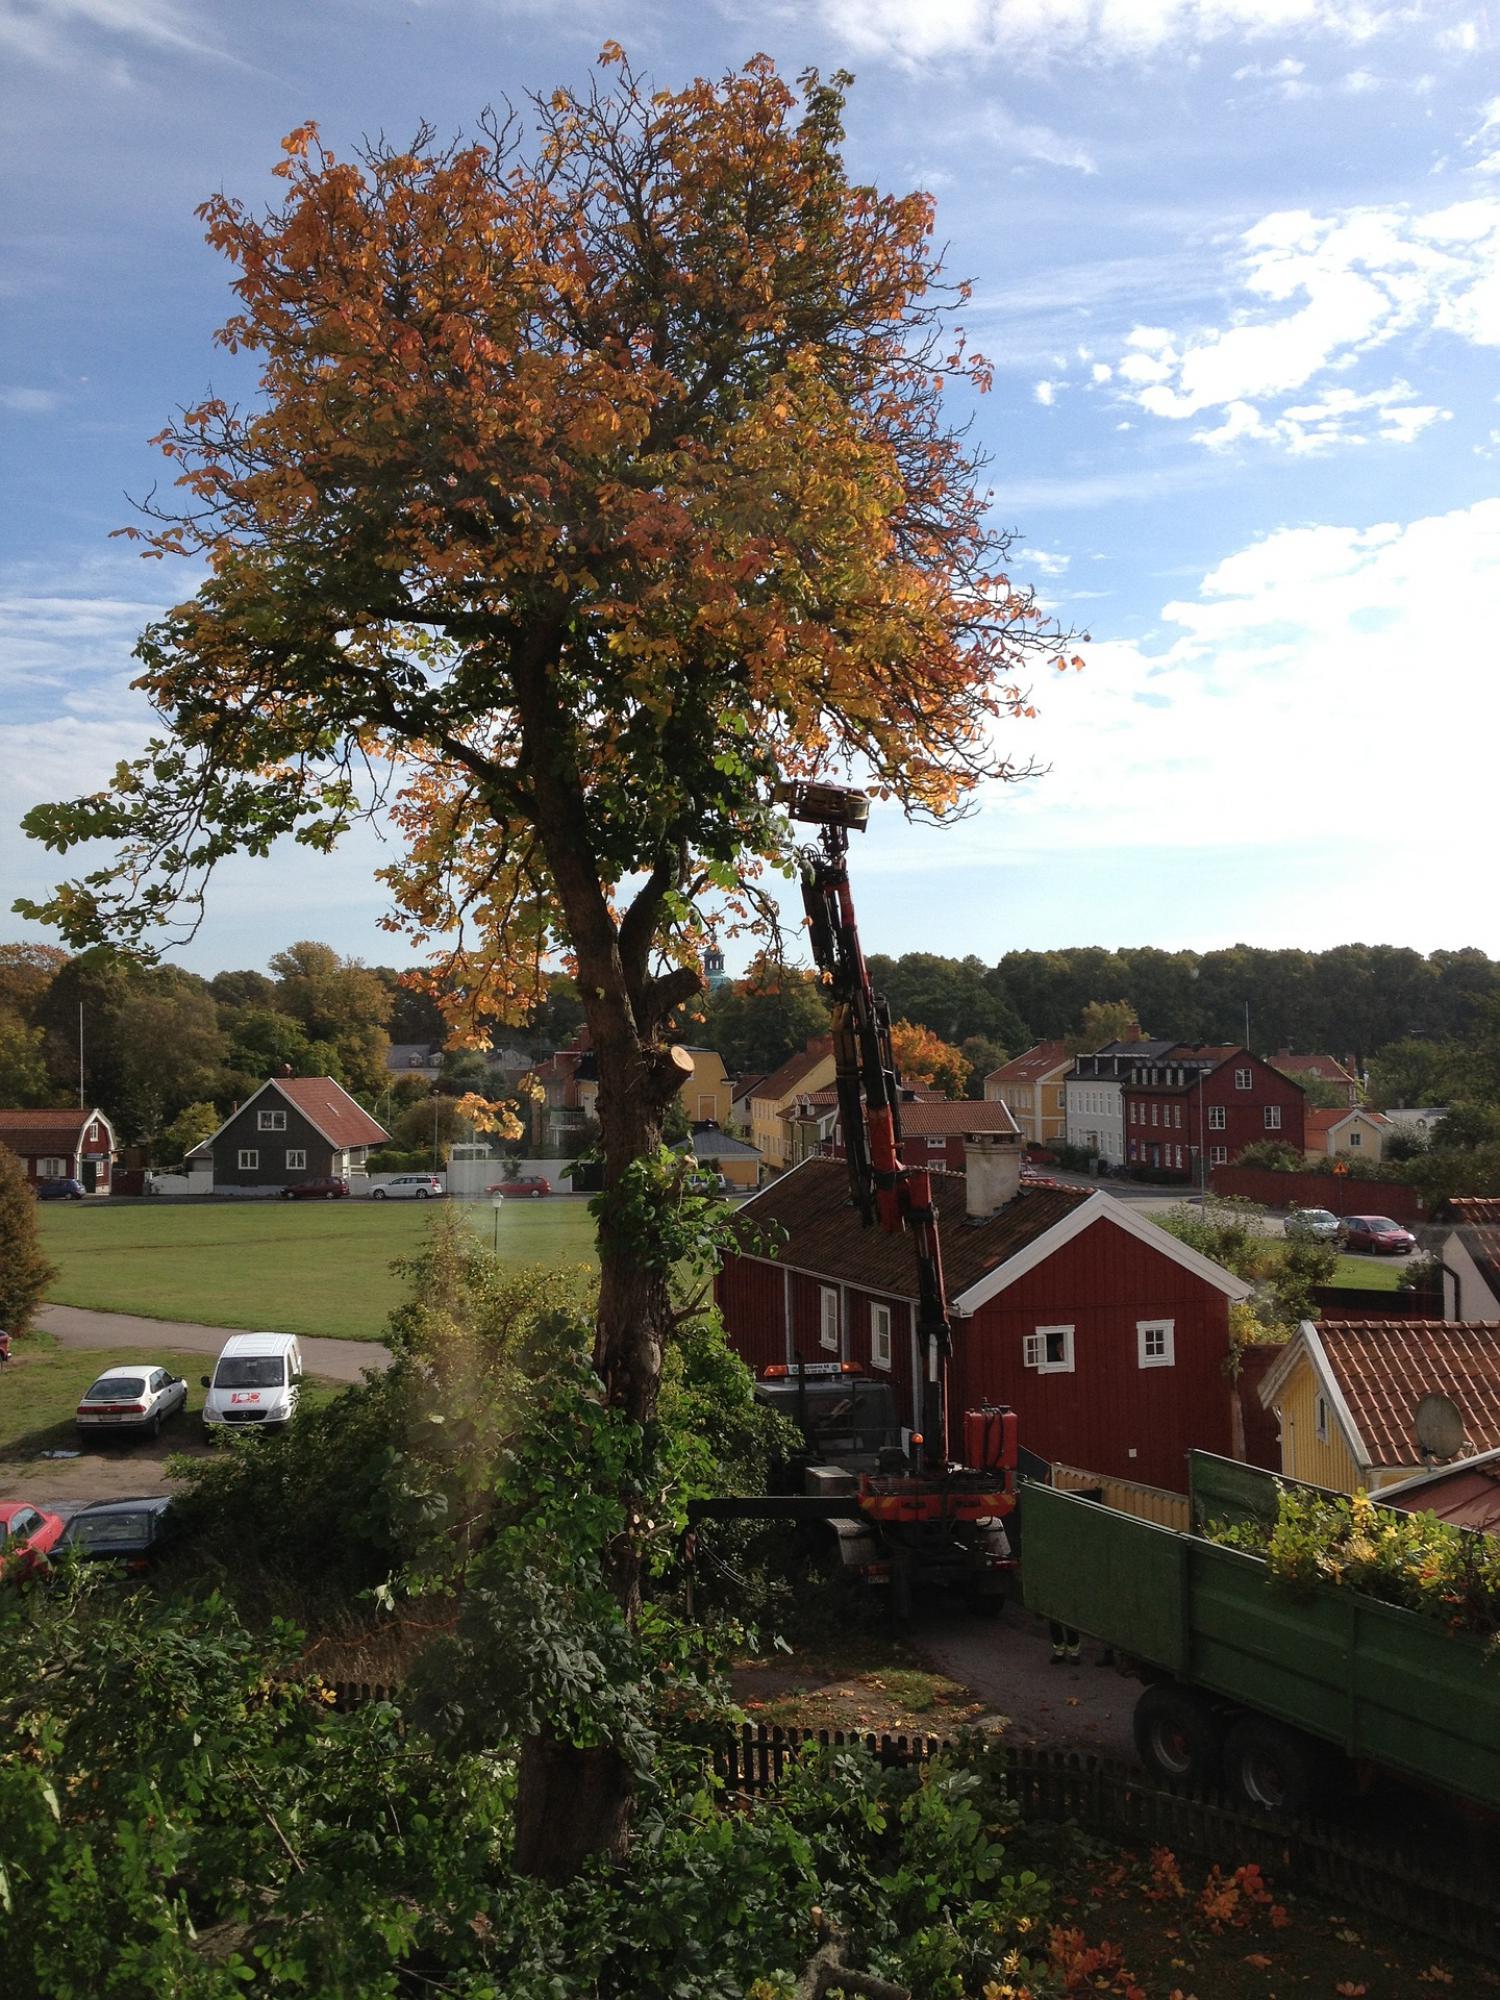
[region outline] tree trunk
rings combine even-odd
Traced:
[[[581,1748],[547,1733],[524,1743],[518,1773],[514,1862],[520,1870],[555,1885],[566,1883],[594,1856],[619,1857],[629,1843],[635,1779],[623,1756],[609,1747]],[[629,1018],[621,979],[614,993],[600,992],[605,981],[587,972],[580,953],[580,986],[595,998],[586,1008],[599,1078],[598,1110],[606,1192],[616,1186],[632,1162],[657,1150],[665,1110],[684,1078],[678,1051],[642,1041]],[[641,1425],[653,1417],[673,1308],[666,1274],[649,1263],[644,1249],[621,1240],[606,1226],[599,1234],[600,1276],[593,1361],[610,1405]],[[626,1618],[633,1623],[640,1606],[641,1537],[632,1531],[612,1550],[612,1588]]]

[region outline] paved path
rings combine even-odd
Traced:
[[[230,1329],[65,1306],[45,1305],[37,1313],[37,1324],[67,1348],[121,1348],[139,1351],[144,1359],[157,1347],[216,1356],[231,1334],[244,1329]],[[389,1366],[391,1350],[377,1342],[298,1336],[308,1373],[341,1382],[357,1382],[365,1368]]]
[[[977,1725],[983,1727],[1004,1720],[1007,1741],[1027,1745],[1062,1743],[1133,1761],[1131,1718],[1140,1685],[1101,1663],[1102,1649],[1094,1640],[1083,1640],[1081,1663],[1052,1666],[1046,1624],[1016,1604],[1007,1604],[1002,1617],[987,1620],[933,1610],[910,1635],[910,1643],[926,1664],[969,1688],[990,1711]]]

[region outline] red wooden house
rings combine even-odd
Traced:
[[[976,1132],[998,1132],[1019,1140],[1020,1129],[1008,1107],[1002,1101],[950,1100],[935,1092],[904,1087],[899,1108],[902,1137],[899,1153],[904,1165],[960,1172],[964,1171],[966,1138]],[[843,1159],[844,1150],[835,1091],[817,1093],[807,1102],[831,1116],[822,1148],[829,1156]]]
[[[95,1109],[0,1110],[0,1141],[20,1157],[29,1182],[66,1179],[78,1180],[87,1193],[103,1195],[110,1193],[112,1164],[118,1147],[113,1127],[102,1111]]]
[[[1126,1163],[1160,1176],[1198,1183],[1204,1178],[1199,1162],[1205,1155],[1209,1169],[1232,1163],[1247,1145],[1267,1140],[1284,1142],[1300,1158],[1305,1148],[1305,1094],[1300,1084],[1240,1046],[1181,1045],[1162,1055],[1155,1055],[1121,1077]]]
[[[956,1322],[952,1415],[981,1402],[1007,1403],[1019,1412],[1022,1444],[1042,1457],[1177,1490],[1185,1488],[1184,1454],[1194,1446],[1226,1454],[1232,1449],[1228,1307],[1250,1288],[1107,1194],[1045,1184],[1018,1186],[1019,1148],[988,1132],[971,1139],[966,1174],[933,1173],[933,1189],[942,1229],[946,1289]],[[863,1228],[850,1204],[846,1168],[838,1161],[811,1158],[762,1191],[739,1211],[749,1222],[783,1228],[787,1239],[775,1253],[728,1256],[716,1290],[731,1343],[757,1373],[774,1364],[839,1358],[893,1381],[899,1406],[918,1421],[914,1256],[906,1238]]]

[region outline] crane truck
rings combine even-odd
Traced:
[[[867,826],[870,800],[862,791],[798,780],[777,789],[793,821],[818,828],[817,841],[801,850],[802,891],[813,957],[830,998],[838,1111],[853,1205],[864,1226],[910,1237],[915,1260],[917,1349],[922,1367],[920,1428],[900,1427],[889,1385],[867,1381],[847,1363],[793,1361],[765,1373],[756,1394],[797,1421],[807,1449],[795,1468],[800,1491],[696,1501],[689,1506],[690,1530],[711,1519],[780,1519],[832,1531],[841,1567],[890,1590],[894,1616],[906,1619],[918,1592],[937,1585],[959,1591],[977,1609],[999,1608],[1013,1562],[1003,1522],[1016,1506],[1017,1426],[1013,1410],[990,1405],[963,1413],[960,1456],[955,1458],[949,1404],[953,1327],[945,1291],[939,1226],[929,1172],[905,1164],[901,1155],[900,1084],[892,1049],[889,1008],[873,988],[859,938],[848,870],[848,835]]]

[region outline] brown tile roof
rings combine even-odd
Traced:
[[[1316,1329],[1335,1380],[1346,1401],[1373,1466],[1416,1465],[1421,1458],[1413,1424],[1415,1409],[1424,1396],[1438,1392],[1451,1398],[1463,1415],[1466,1435],[1477,1451],[1500,1447],[1500,1322],[1404,1321],[1321,1322]]]
[[[1270,1065],[1285,1073],[1312,1076],[1324,1081],[1351,1084],[1358,1081],[1345,1066],[1329,1055],[1315,1053],[1295,1054],[1285,1050],[1266,1058]]]
[[[272,1078],[272,1085],[303,1113],[330,1143],[340,1148],[378,1145],[389,1136],[376,1120],[363,1110],[342,1086],[329,1077],[305,1078]]]
[[[1044,1075],[1070,1060],[1064,1042],[1057,1040],[1042,1042],[987,1075],[984,1082],[1005,1081],[1030,1081]]]
[[[959,1135],[972,1131],[1019,1133],[1019,1128],[1008,1108],[1000,1101],[936,1099],[900,1105],[900,1118],[903,1135],[914,1137]]]
[[[1462,1225],[1500,1225],[1500,1197],[1450,1197],[1443,1206],[1443,1212]]]
[[[810,1045],[789,1058],[778,1069],[762,1079],[751,1094],[756,1099],[780,1105],[794,1093],[800,1080],[809,1073],[832,1052],[832,1035],[812,1037]]]
[[[1359,1107],[1350,1107],[1346,1105],[1337,1107],[1308,1107],[1304,1114],[1306,1134],[1325,1133],[1335,1125],[1356,1116],[1362,1117],[1378,1127],[1388,1126],[1391,1121],[1382,1113]]]
[[[788,1234],[776,1261],[876,1291],[904,1297],[915,1296],[916,1269],[912,1246],[905,1237],[862,1226],[850,1202],[848,1170],[842,1161],[810,1159],[748,1200],[737,1213],[760,1226],[779,1222]],[[992,1270],[1044,1234],[1090,1196],[1087,1190],[1046,1186],[1025,1188],[993,1217],[971,1226],[966,1219],[966,1184],[963,1175],[939,1173],[930,1176],[942,1233],[946,1285],[950,1299],[958,1298]]]
[[[19,1155],[44,1155],[66,1141],[69,1153],[76,1151],[86,1124],[101,1114],[94,1110],[84,1111],[73,1109],[0,1110],[0,1141]]]

